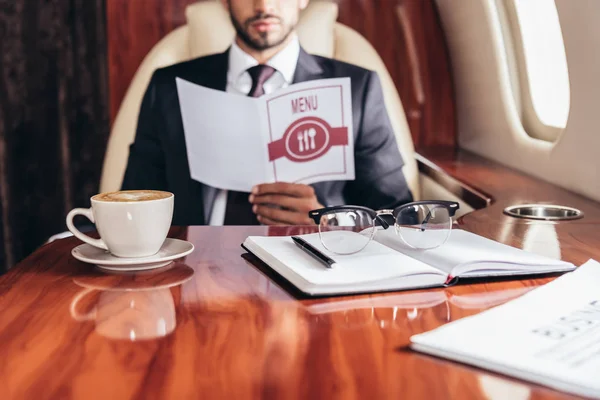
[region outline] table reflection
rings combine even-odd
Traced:
[[[354,329],[375,326],[379,329],[395,329],[407,331],[412,331],[413,325],[415,333],[422,331],[424,322],[428,325],[427,329],[432,329],[443,324],[463,317],[504,303],[520,296],[535,288],[535,286],[526,286],[507,290],[487,291],[483,287],[480,292],[461,294],[454,294],[451,289],[433,289],[428,291],[408,292],[397,294],[383,294],[351,299],[338,299],[332,298],[319,301],[314,301],[306,305],[307,311],[312,315],[315,322],[332,324],[339,328]]]
[[[431,316],[438,325],[450,321],[450,310],[446,292],[442,290],[432,290],[425,292],[411,292],[396,294],[385,294],[353,299],[328,299],[318,303],[307,305],[307,311],[313,315],[316,322],[332,324],[339,328],[352,329],[362,328],[373,325],[380,329],[402,329],[412,322],[422,317],[425,313]]]
[[[104,337],[115,339],[124,339],[132,341],[157,338],[166,336],[173,332],[176,326],[176,315],[172,289],[191,279],[194,272],[189,266],[181,263],[173,263],[167,266],[154,270],[133,272],[106,272],[96,269],[88,273],[73,278],[73,282],[84,289],[74,296],[70,304],[70,314],[73,319],[80,322],[94,321],[95,325],[95,332]]]
[[[528,400],[531,396],[531,391],[530,387],[517,381],[511,379],[507,379],[486,374],[480,372],[477,376],[479,385],[486,398],[490,400],[500,400],[509,398],[515,400]]]

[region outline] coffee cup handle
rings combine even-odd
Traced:
[[[93,214],[92,209],[76,208],[69,212],[66,218],[66,223],[69,230],[76,237],[84,242],[101,249],[108,250],[108,248],[104,241],[100,239],[95,239],[88,236],[79,231],[73,224],[73,218],[77,215],[82,215],[86,217],[93,223],[95,223]]]
[[[96,307],[93,308],[93,310],[85,314],[79,314],[76,309],[79,301],[86,295],[96,290],[92,288],[86,288],[78,293],[73,299],[70,305],[70,313],[73,319],[79,322],[87,321],[90,320],[94,320],[96,316]]]

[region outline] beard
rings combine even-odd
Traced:
[[[262,51],[279,45],[286,40],[295,28],[295,24],[287,25],[283,24],[280,18],[266,13],[256,15],[243,22],[241,21],[231,12],[230,17],[238,37],[249,47],[258,51]],[[250,24],[267,18],[275,19],[279,21],[281,28],[280,32],[258,32],[258,37],[253,37],[249,34]]]

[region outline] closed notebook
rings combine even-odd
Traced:
[[[303,239],[336,261],[335,268],[329,269],[297,247],[289,236],[276,237],[250,236],[243,242],[243,247],[257,257],[305,294],[312,295],[346,294],[411,289],[443,286],[463,278],[542,274],[569,271],[575,268],[573,264],[514,248],[463,230],[453,230],[446,243],[437,248],[429,250],[416,250],[405,247],[393,229],[378,230],[374,240],[359,252],[351,255],[339,255],[326,250],[322,244],[318,233],[302,235]],[[357,232],[324,232],[324,234],[358,235]]]

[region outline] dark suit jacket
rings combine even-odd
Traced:
[[[171,191],[175,196],[174,225],[201,225],[207,223],[218,190],[193,180],[190,175],[183,128],[175,79],[177,77],[212,89],[227,90],[228,52],[195,59],[157,70],[153,75],[142,102],[135,140],[131,147],[122,189],[150,189]],[[412,200],[412,196],[401,170],[403,163],[385,107],[380,82],[376,73],[353,65],[322,57],[310,55],[301,49],[293,82],[300,82],[326,78],[351,77],[355,165],[355,180],[322,182],[312,185],[321,204],[328,205],[350,204],[367,206],[376,209],[392,207]]]

